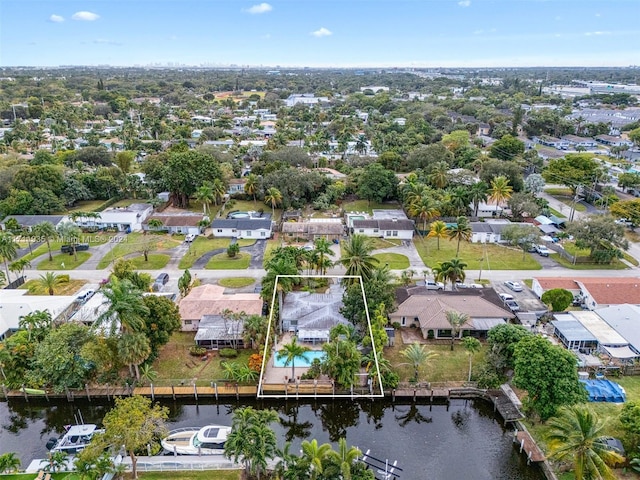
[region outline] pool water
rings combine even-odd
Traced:
[[[317,350],[311,350],[304,353],[303,357],[297,357],[293,363],[295,367],[310,367],[314,359],[318,359],[322,362],[326,356],[325,352]],[[274,359],[274,367],[285,367],[286,355],[279,358],[276,352]],[[291,367],[293,362],[290,362],[286,367]]]

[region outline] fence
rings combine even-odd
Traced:
[[[575,256],[566,251],[562,246],[556,243],[550,242],[546,242],[548,248],[554,251],[559,254],[568,261],[573,264],[587,263],[591,263],[594,261],[588,256]]]
[[[16,289],[23,285],[26,281],[26,277],[25,276],[21,276],[15,280],[4,287],[4,289]]]

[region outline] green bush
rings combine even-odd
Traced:
[[[70,280],[70,275],[68,274],[60,274],[59,276],[58,274],[59,281],[62,283],[68,283]]]
[[[219,353],[220,357],[225,358],[234,358],[238,356],[238,354],[237,350],[230,348],[224,348],[219,351]]]
[[[202,356],[206,354],[207,350],[205,347],[201,347],[196,345],[191,347],[190,347],[189,351],[190,355],[197,356]]]

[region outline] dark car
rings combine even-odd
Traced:
[[[155,283],[161,285],[165,285],[169,280],[169,276],[168,274],[163,272],[158,275],[155,280]]]
[[[89,244],[87,243],[80,243],[75,245],[75,250],[78,251],[84,251],[89,250]],[[62,245],[61,248],[61,253],[73,253],[74,249],[73,250],[73,245]]]

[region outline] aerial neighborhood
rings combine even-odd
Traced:
[[[616,478],[640,464],[640,186],[640,89],[637,69],[265,69],[17,68],[0,69],[0,381],[5,399],[115,397],[143,402],[135,406],[165,418],[145,398],[257,398],[282,403],[296,399],[406,399],[409,403],[470,398],[489,403],[510,429],[527,463],[552,475],[581,470],[559,448],[562,429],[575,416],[598,424],[602,475],[525,478]],[[223,452],[257,478],[279,459],[301,475],[269,478],[377,478],[363,451],[341,466],[335,455],[314,463],[308,458],[312,443],[302,435],[301,458],[273,450],[263,462],[238,446],[238,414]],[[126,453],[136,475],[135,453],[151,456],[152,447],[141,443]],[[349,469],[348,476],[330,476],[312,465]],[[276,422],[272,418],[247,408],[253,422]],[[345,434],[329,438],[346,450]],[[114,441],[107,413],[105,438]],[[597,401],[597,423],[590,408]]]

